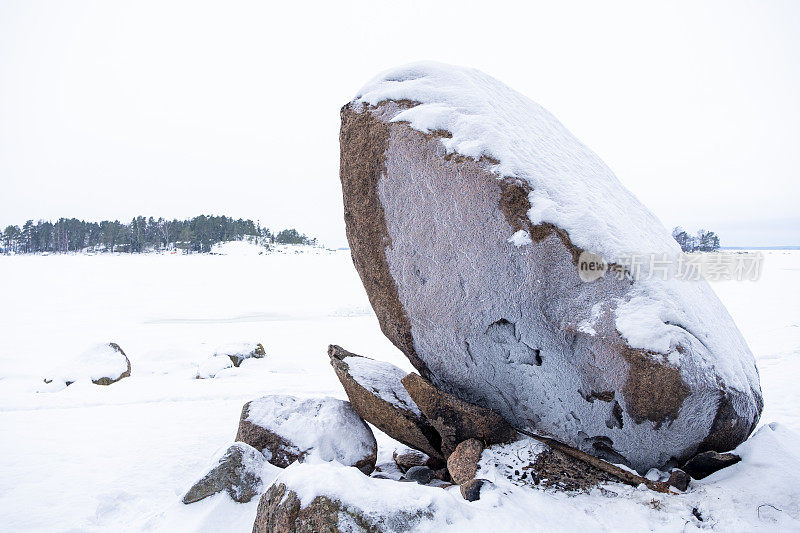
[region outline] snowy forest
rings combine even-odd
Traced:
[[[672,234],[673,238],[678,242],[683,252],[706,252],[715,251],[720,248],[720,240],[718,236],[715,232],[701,229],[697,232],[696,236],[692,236],[679,226],[673,229]]]
[[[138,253],[171,249],[182,249],[189,252],[209,252],[214,244],[220,242],[255,238],[267,246],[272,243],[287,244],[316,244],[316,238],[310,238],[294,229],[285,229],[274,233],[249,219],[235,219],[225,216],[201,215],[190,219],[180,220],[137,216],[127,224],[117,221],[88,222],[74,218],[60,218],[56,222],[28,220],[23,226],[8,225],[2,233],[2,250],[6,253],[40,253],[45,252],[60,253],[81,251]]]

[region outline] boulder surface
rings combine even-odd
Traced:
[[[286,395],[271,395],[246,403],[242,410],[236,440],[246,443],[263,453],[269,463],[283,468],[298,460],[305,460],[311,456],[324,461],[336,461],[347,466],[354,466],[366,474],[371,473],[375,466],[377,455],[377,444],[371,429],[358,415],[349,402],[327,397],[323,398],[302,399]]]
[[[762,400],[755,360],[733,321],[706,281],[677,279],[680,248],[660,222],[617,179],[607,166],[543,108],[487,75],[475,70],[433,63],[418,63],[384,72],[368,83],[342,110],[340,171],[347,235],[353,260],[384,333],[409,359],[421,375],[440,388],[470,402],[496,411],[517,427],[543,432],[592,454],[645,471],[707,450],[728,451],[748,437],[760,417]],[[669,259],[664,275],[642,276],[631,257]],[[584,281],[581,258],[584,251],[604,266],[593,280]]]

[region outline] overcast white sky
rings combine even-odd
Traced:
[[[800,1],[645,2],[345,2],[205,2],[0,1],[0,225],[23,223],[27,219],[67,217],[128,220],[137,214],[180,218],[210,213],[257,219],[271,228],[294,226],[334,246],[345,245],[338,167],[339,110],[371,76],[386,68],[423,58],[478,67],[549,108],[580,140],[592,148],[666,225],[717,230],[725,245],[800,245]]]

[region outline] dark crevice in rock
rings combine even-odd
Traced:
[[[583,399],[592,404],[595,400],[599,400],[605,402],[609,402],[614,401],[615,395],[615,391],[596,391],[592,390],[591,392],[587,393],[581,390],[577,390]]]
[[[616,428],[621,429],[623,428],[623,412],[621,407],[618,401],[614,401],[610,417],[606,422],[606,426],[610,429]]]

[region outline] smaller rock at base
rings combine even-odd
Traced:
[[[481,490],[485,487],[493,485],[490,481],[478,478],[479,479],[473,479],[461,485],[460,490],[463,498],[469,502],[476,501],[480,499]]]
[[[704,478],[722,469],[737,463],[742,459],[739,456],[731,453],[720,453],[712,451],[707,451],[698,454],[684,464],[682,469],[693,478],[699,480]]]
[[[685,491],[688,487],[691,477],[687,473],[680,469],[675,468],[677,469],[673,469],[667,482],[671,486],[676,488],[681,491]]]
[[[405,479],[411,481],[424,485],[429,484],[434,477],[434,471],[430,468],[426,466],[415,466],[408,469],[405,475]]]
[[[450,482],[452,478],[451,478],[449,473],[446,467],[439,469],[433,471],[433,477],[437,480],[446,482]]]
[[[182,500],[184,504],[194,503],[224,490],[228,493],[233,500],[240,503],[247,503],[260,493],[262,482],[260,476],[261,470],[266,460],[258,450],[244,443],[238,442],[230,446],[219,459],[217,465],[187,491]]]
[[[447,468],[453,481],[459,485],[467,482],[475,477],[480,459],[484,448],[483,444],[480,440],[472,438],[464,441],[458,444],[453,452],[447,459]]]
[[[393,460],[402,471],[405,471],[415,466],[426,466],[431,467],[431,457],[420,451],[412,449],[407,449],[398,453],[396,449],[393,453]]]

